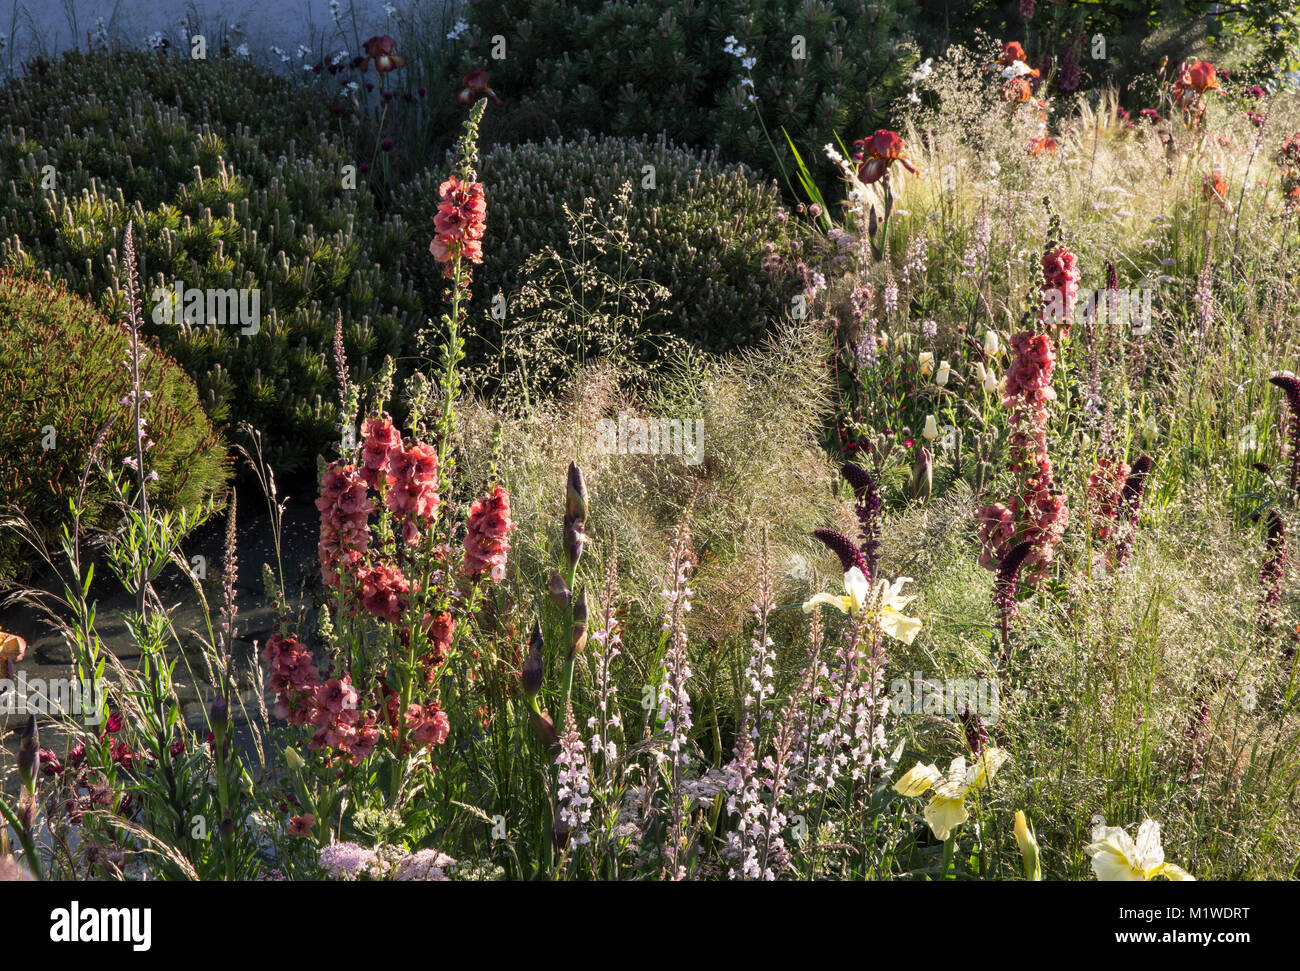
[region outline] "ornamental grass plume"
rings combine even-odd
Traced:
[[[1300,488],[1300,377],[1289,371],[1278,371],[1270,374],[1269,381],[1283,391],[1289,408],[1287,457],[1288,461],[1288,485],[1294,491]]]

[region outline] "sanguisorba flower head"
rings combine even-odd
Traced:
[[[436,234],[430,246],[430,252],[437,261],[444,264],[444,273],[449,276],[453,273],[452,266],[458,257],[473,263],[482,263],[482,244],[486,223],[486,203],[482,184],[475,182],[466,182],[453,175],[439,187],[440,203],[434,220]]]
[[[880,626],[884,633],[907,644],[911,644],[922,627],[921,619],[902,614],[902,608],[915,599],[914,595],[901,595],[903,585],[912,581],[911,577],[901,577],[892,583],[882,578],[872,585],[855,565],[844,576],[845,595],[818,593],[803,605],[803,610],[809,614],[821,603],[854,617],[860,617],[878,604]]]
[[[1100,881],[1149,881],[1161,876],[1174,881],[1190,881],[1196,879],[1179,866],[1165,862],[1158,821],[1147,819],[1140,825],[1136,843],[1123,828],[1098,825],[1091,833],[1092,842],[1084,849],[1091,859],[1094,872]]]
[[[895,791],[906,797],[920,796],[933,788],[934,794],[922,813],[937,839],[947,840],[955,828],[970,817],[964,803],[971,790],[985,788],[1010,755],[1000,748],[987,748],[969,767],[964,757],[959,756],[952,761],[946,774],[940,773],[936,766],[918,763],[895,783]]]
[[[901,162],[906,170],[914,174],[920,174],[903,152],[903,141],[897,133],[882,128],[866,138],[854,142],[854,158],[860,162],[858,173],[859,180],[865,184],[871,184],[885,177],[894,162]]]
[[[464,545],[465,553],[464,570],[471,579],[489,578],[496,584],[504,579],[509,546],[508,534],[516,527],[510,518],[510,495],[501,485],[496,485],[488,496],[475,500],[471,506]]]

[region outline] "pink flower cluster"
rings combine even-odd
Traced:
[[[463,182],[453,175],[439,187],[441,200],[434,220],[436,235],[430,246],[430,252],[437,261],[444,264],[444,273],[449,276],[453,273],[452,266],[458,257],[473,263],[482,263],[482,241],[486,220],[486,204],[482,184],[475,182]]]
[[[338,461],[328,467],[323,476],[320,495],[315,504],[321,515],[321,531],[318,549],[323,581],[327,587],[338,589],[341,572],[355,570],[362,562],[369,543],[368,518],[374,507],[367,495],[366,481],[353,465]]]
[[[311,749],[330,749],[347,757],[351,765],[357,766],[374,751],[381,739],[374,711],[361,712],[359,705],[360,696],[352,684],[349,674],[339,678],[331,678],[316,689],[310,721],[317,728],[308,744]]]
[[[323,682],[309,652],[295,637],[275,633],[269,638],[261,656],[269,668],[268,687],[278,695],[273,714],[295,726],[311,725],[317,727],[308,746],[313,749],[329,748],[345,756],[356,766],[372,752],[381,739],[373,712],[362,713],[359,707],[359,696],[348,675]]]
[[[487,497],[475,500],[471,507],[464,544],[465,554],[464,569],[467,576],[476,580],[487,576],[496,584],[504,579],[509,546],[508,534],[516,527],[510,520],[509,493],[497,484]]]
[[[1040,316],[1042,323],[1059,327],[1059,336],[1068,336],[1073,321],[1081,272],[1078,268],[1076,257],[1063,245],[1047,251],[1041,260],[1044,279],[1042,286],[1044,301]]]
[[[397,567],[384,564],[363,568],[358,574],[360,601],[365,610],[378,619],[391,623],[399,621],[407,603],[408,597],[414,586],[405,578]]]
[[[363,443],[361,476],[369,488],[376,490],[387,469],[390,453],[403,449],[401,435],[387,416],[373,416],[364,420],[362,426]]]
[[[1020,478],[1019,492],[1005,503],[994,503],[975,511],[982,548],[979,562],[986,568],[997,569],[1003,558],[1018,543],[1029,539],[1035,548],[1025,560],[1022,576],[1033,583],[1041,580],[1063,535],[1069,517],[1064,496],[1054,487],[1053,468],[1047,449],[1048,405],[1057,398],[1050,382],[1056,358],[1051,337],[1022,331],[1009,338],[1013,359],[1008,371],[1002,404],[1012,409],[1009,468]]]
[[[268,685],[277,696],[274,712],[275,716],[297,726],[308,724],[317,687],[320,683],[319,673],[308,650],[292,635],[286,637],[277,632],[270,636],[260,656],[268,666]]]
[[[385,502],[388,510],[405,517],[403,525],[403,539],[409,545],[415,545],[419,542],[418,520],[431,520],[436,514],[440,500],[438,492],[438,458],[436,450],[428,444],[415,444],[409,449],[397,449],[388,454],[387,492]]]
[[[409,705],[404,714],[408,738],[418,746],[431,748],[446,741],[449,733],[449,719],[436,702],[425,706],[414,704]]]

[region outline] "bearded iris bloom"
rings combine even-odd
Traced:
[[[901,577],[892,583],[883,579],[870,583],[861,570],[855,565],[844,576],[845,595],[818,593],[803,605],[803,611],[810,613],[819,604],[824,604],[856,618],[878,606],[880,628],[886,635],[910,645],[922,626],[921,619],[902,614],[902,608],[916,598],[912,595],[901,595],[902,586],[913,579],[909,577]]]
[[[885,178],[894,162],[901,162],[908,171],[914,174],[920,174],[903,153],[903,141],[897,133],[881,128],[867,138],[854,141],[855,152],[854,157],[860,164],[858,171],[859,180],[865,184],[870,184]]]
[[[364,72],[368,62],[373,62],[378,73],[384,74],[405,66],[406,58],[392,53],[396,42],[390,35],[375,35],[363,43],[364,58],[359,66]]]
[[[1159,823],[1148,818],[1140,825],[1136,843],[1122,827],[1096,826],[1092,832],[1092,843],[1085,847],[1085,852],[1091,857],[1093,870],[1100,881],[1149,881],[1161,876],[1176,881],[1188,881],[1196,879],[1176,865],[1165,862],[1160,838]]]
[[[895,791],[906,797],[919,796],[933,789],[934,794],[922,813],[937,839],[946,842],[954,829],[970,817],[964,802],[972,790],[986,788],[1002,764],[1011,756],[1000,748],[988,748],[981,753],[973,765],[968,766],[964,757],[959,756],[952,761],[946,775],[940,772],[935,765],[917,764],[895,783]]]

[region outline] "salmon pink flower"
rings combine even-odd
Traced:
[[[510,518],[509,493],[497,484],[489,496],[475,500],[472,504],[467,524],[468,530],[464,543],[465,556],[464,571],[470,578],[478,580],[487,575],[495,584],[504,579],[509,546],[508,535],[515,527]]]
[[[462,258],[474,263],[482,263],[482,239],[485,231],[486,205],[482,184],[476,182],[466,183],[453,176],[440,186],[440,204],[434,220],[436,235],[430,245],[430,252],[437,261],[445,264],[444,273],[449,276],[453,274],[452,265],[456,259]]]
[[[387,466],[390,453],[394,451],[401,451],[403,439],[387,415],[369,417],[362,424],[363,443],[361,477],[370,488],[377,488],[382,472]]]

